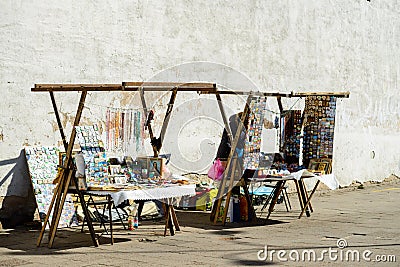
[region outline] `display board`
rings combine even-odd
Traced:
[[[281,119],[281,134],[282,132],[281,140],[282,140],[280,149],[284,154],[284,159],[287,164],[299,164],[300,154],[300,150],[302,123],[302,114],[301,110],[284,110]]]
[[[332,96],[306,96],[304,114],[303,150],[303,165],[307,167],[311,159],[328,158],[332,158],[333,152],[334,127],[335,125],[336,101],[336,97]]]
[[[77,140],[81,148],[84,158],[86,166],[85,171],[86,181],[89,186],[93,184],[108,184],[109,182],[108,170],[106,154],[104,150],[104,145],[101,139],[98,127],[96,124],[91,126],[76,126]]]
[[[41,221],[45,217],[52,199],[55,186],[52,182],[56,178],[59,159],[59,151],[57,147],[34,146],[24,147],[25,154],[30,175],[36,200],[39,214]],[[75,210],[73,201],[70,195],[67,195],[60,219],[58,227],[69,227],[73,223],[75,223],[74,218]]]
[[[261,147],[261,139],[263,127],[265,109],[266,105],[266,97],[252,97],[250,101],[249,108],[249,117],[248,121],[247,132],[244,149],[244,164],[243,169],[257,169],[259,166]]]

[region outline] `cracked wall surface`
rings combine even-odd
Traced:
[[[222,84],[234,89],[257,89],[265,91],[350,91],[350,98],[338,101],[334,151],[334,171],[341,185],[347,185],[354,181],[382,180],[391,174],[400,174],[399,134],[400,120],[400,97],[398,93],[400,70],[400,1],[343,1],[339,0],[299,1],[290,0],[274,2],[264,1],[107,1],[100,3],[89,1],[4,1],[0,5],[0,91],[2,97],[0,123],[0,195],[24,195],[23,190],[10,186],[20,173],[11,159],[17,158],[24,144],[58,145],[60,138],[48,93],[31,93],[30,88],[36,83],[120,83],[124,81],[164,80],[205,80]],[[181,126],[188,118],[180,117],[169,125],[165,148],[179,147],[183,168],[204,172],[214,155],[222,130],[221,117],[207,115],[218,113],[218,108],[204,104],[194,95],[178,96],[177,108],[202,119],[186,123],[191,126],[181,131]],[[105,122],[104,107],[138,108],[140,103],[137,95],[126,93],[91,93],[88,97],[81,124],[103,123]],[[79,97],[79,93],[57,93],[56,97],[63,126],[70,132]],[[150,95],[146,96],[149,105],[156,110],[155,128],[159,130],[164,109],[170,96]],[[236,100],[226,98],[228,113],[238,112],[243,106],[243,98]],[[197,68],[176,66],[193,61],[212,62],[216,64],[201,64]],[[213,101],[206,96],[204,101]],[[175,139],[180,132],[181,139]],[[144,151],[150,151],[148,144]]]

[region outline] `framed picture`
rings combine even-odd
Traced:
[[[149,159],[148,176],[149,178],[162,177],[162,159],[160,158],[151,158]]]
[[[145,179],[149,178],[148,177],[148,158],[146,157],[139,157],[136,159],[137,163],[138,170],[140,170],[140,178]]]
[[[151,157],[139,157],[136,159],[138,164],[141,168],[141,177],[146,179],[147,178],[152,178],[161,177],[162,175],[163,163],[164,159],[163,158]]]
[[[308,170],[316,174],[320,174],[322,175],[331,173],[331,166],[332,160],[328,158],[323,158],[319,159],[312,159],[310,160]]]
[[[311,171],[317,171],[318,169],[318,159],[311,159],[309,163],[308,169]]]

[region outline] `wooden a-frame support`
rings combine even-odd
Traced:
[[[50,225],[48,246],[50,249],[53,245],[57,230],[58,225],[69,187],[72,181],[76,188],[83,211],[86,218],[90,218],[86,203],[82,193],[78,188],[78,184],[75,178],[75,167],[72,158],[72,152],[76,134],[75,126],[78,126],[82,113],[87,93],[86,91],[82,91],[73,126],[69,143],[66,142],[65,134],[62,125],[53,92],[50,90],[50,96],[61,136],[66,153],[66,157],[58,177],[58,182],[48,210],[37,242],[37,246],[40,246],[45,230],[51,214],[53,215]],[[92,223],[89,219],[88,221],[88,225],[91,237],[94,245],[98,247],[98,244]]]
[[[224,225],[226,221],[227,215],[228,210],[233,187],[236,186],[235,182],[235,177],[241,177],[240,182],[239,184],[243,187],[248,206],[248,210],[253,222],[255,222],[256,218],[254,209],[250,202],[251,200],[246,182],[244,178],[242,178],[243,170],[239,160],[238,154],[236,151],[236,147],[240,138],[240,134],[243,130],[245,118],[249,115],[250,111],[249,106],[252,97],[251,93],[247,99],[246,104],[244,110],[240,119],[241,123],[238,124],[237,130],[233,140],[229,129],[231,129],[227,122],[226,116],[222,105],[223,104],[219,105],[224,118],[225,128],[227,130],[231,143],[231,150],[227,162],[226,169],[221,180],[217,196],[215,205],[211,213],[210,218],[215,225],[219,223]],[[225,200],[225,204],[223,205],[222,204],[227,185],[228,183],[228,189],[226,193]],[[223,209],[222,217],[220,223],[218,220],[220,212],[221,213],[222,205]],[[221,101],[220,94],[217,94],[217,99],[220,104]]]

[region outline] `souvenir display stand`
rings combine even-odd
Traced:
[[[247,172],[242,167],[242,159],[235,150],[238,140],[238,134],[233,138],[221,99],[221,95],[247,95],[248,99],[241,120],[244,121],[251,111],[251,102],[254,97],[276,97],[281,114],[283,110],[281,98],[288,97],[327,96],[348,97],[350,93],[277,93],[234,91],[220,91],[214,83],[182,83],[160,82],[124,82],[120,84],[35,84],[31,92],[49,92],[63,144],[66,151],[63,164],[59,169],[56,180],[57,184],[37,242],[40,247],[47,224],[50,224],[48,247],[52,247],[66,197],[71,184],[75,185],[75,191],[78,195],[85,217],[90,218],[83,192],[79,189],[78,182],[75,176],[76,166],[72,159],[72,152],[77,134],[76,130],[79,125],[86,98],[88,92],[139,92],[145,119],[145,125],[148,130],[153,151],[153,157],[158,157],[164,139],[175,101],[178,92],[197,92],[201,94],[215,94],[227,134],[232,143],[232,148],[227,163],[227,167],[220,185],[217,198],[211,216],[212,222],[217,223],[217,216],[222,210],[222,196],[226,194],[225,207],[223,211],[223,217],[220,223],[225,224],[231,191],[238,181],[234,178],[240,176],[240,184],[243,188],[250,212],[249,218],[256,220],[255,213],[250,201],[248,186],[249,180],[242,174]],[[54,92],[81,92],[80,99],[68,143],[65,135],[54,96]],[[148,110],[144,94],[146,92],[171,92],[170,98],[159,136],[155,137],[152,127],[153,112]],[[172,236],[175,230],[179,230],[179,224],[171,201],[166,201],[165,207],[166,211],[165,216],[165,236],[168,227]],[[94,246],[99,246],[91,220],[86,220]],[[278,182],[277,193],[272,202],[275,204],[285,182]],[[304,197],[304,208],[310,207],[311,194],[308,198]],[[242,122],[237,129],[238,133],[242,130]],[[102,193],[111,196],[109,192]]]
[[[63,144],[66,151],[63,164],[60,168],[55,181],[57,184],[37,242],[38,247],[41,243],[48,223],[50,226],[48,247],[52,247],[62,211],[62,208],[69,190],[70,185],[74,184],[76,188],[75,192],[77,193],[86,218],[90,218],[83,192],[79,189],[77,180],[75,177],[76,166],[72,159],[72,151],[77,133],[76,130],[79,124],[86,98],[88,92],[139,92],[145,116],[147,119],[146,126],[149,132],[154,155],[152,156],[157,157],[161,148],[177,93],[184,92],[215,93],[225,125],[228,125],[219,94],[215,84],[207,83],[180,83],[158,82],[125,82],[121,85],[117,84],[37,84],[32,88],[32,92],[49,92]],[[80,98],[69,141],[67,142],[54,96],[54,92],[81,92]],[[161,130],[160,136],[156,138],[151,127],[152,113],[148,111],[144,95],[145,91],[156,92],[166,92],[171,91],[171,96]],[[172,236],[175,230],[179,230],[179,224],[172,204],[168,201],[166,204],[166,229],[169,228]],[[91,220],[86,220],[94,246],[98,246],[98,243]]]
[[[250,93],[239,124],[234,140],[232,140],[231,150],[223,177],[220,183],[216,202],[213,208],[210,218],[214,224],[225,224],[231,203],[231,199],[232,191],[235,186],[242,187],[246,200],[248,217],[246,220],[256,224],[256,214],[248,191],[249,183],[256,181],[261,182],[274,182],[273,195],[269,206],[267,218],[270,216],[287,181],[292,180],[295,182],[297,194],[299,199],[301,210],[300,219],[305,212],[308,217],[312,211],[311,199],[317,188],[320,182],[321,178],[312,173],[300,171],[299,173],[280,176],[265,174],[261,173],[254,155],[258,153],[257,148],[254,143],[259,141],[259,137],[262,133],[252,134],[260,129],[258,125],[249,125],[247,131],[250,142],[246,141],[245,151],[243,156],[239,156],[236,150],[238,142],[239,136],[245,123],[245,118],[252,116],[249,118],[256,121],[257,115],[253,114],[261,111],[261,106],[253,107],[251,98],[258,97],[274,96],[277,100],[280,114],[289,114],[283,110],[282,97],[306,97],[306,108],[301,117],[298,111],[292,112],[297,123],[294,130],[291,134],[295,136],[295,140],[290,145],[285,143],[289,138],[282,137],[284,143],[279,149],[290,147],[286,154],[291,160],[295,159],[299,160],[301,129],[304,127],[306,131],[317,134],[312,136],[311,141],[309,135],[306,135],[303,157],[308,167],[311,160],[316,159],[324,160],[325,158],[330,156],[329,161],[324,165],[327,169],[320,174],[329,174],[331,171],[331,163],[333,139],[333,133],[335,110],[335,102],[336,98],[349,98],[349,92],[340,92],[336,93],[325,92],[321,93],[272,94],[254,93]],[[308,194],[304,183],[304,178],[318,177],[319,178],[310,194]],[[243,157],[241,165],[239,157]],[[264,101],[257,100],[258,104]],[[317,127],[319,123],[323,127]],[[262,114],[259,119],[262,121]]]

